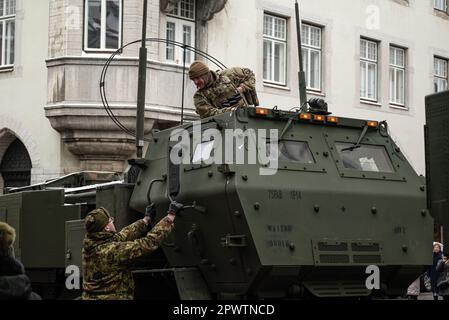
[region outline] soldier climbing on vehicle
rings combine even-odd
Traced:
[[[82,300],[129,300],[133,298],[134,285],[131,272],[132,263],[137,259],[156,250],[173,228],[176,215],[182,208],[182,204],[172,201],[166,216],[161,220],[149,231],[151,217],[155,216],[155,208],[152,204],[146,208],[145,217],[124,228],[120,232],[116,232],[114,220],[106,209],[101,207],[89,212],[85,219],[85,224],[87,233],[83,243],[83,289]]]
[[[235,67],[216,72],[209,69],[207,65],[200,61],[194,61],[191,65],[189,71],[189,77],[195,84],[198,90],[194,95],[194,102],[197,113],[203,118],[230,111],[238,107],[258,106],[259,104],[255,86],[256,81],[254,73],[250,69]]]

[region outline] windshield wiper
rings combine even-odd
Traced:
[[[366,125],[364,126],[360,136],[359,137],[357,141],[353,146],[346,148],[345,148],[340,151],[353,151],[355,149],[360,148],[361,145],[360,144],[362,140],[366,134],[368,129],[368,124],[364,124]]]

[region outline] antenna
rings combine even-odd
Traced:
[[[146,80],[147,51],[146,44],[146,33],[147,11],[147,0],[144,0],[143,7],[142,35],[141,46],[139,52],[138,84],[137,101],[136,128],[136,153],[138,159],[142,157],[144,142],[144,120],[145,102]]]
[[[298,79],[299,85],[300,107],[301,111],[307,112],[307,107],[306,103],[307,101],[306,88],[305,73],[303,67],[302,51],[301,46],[302,45],[301,38],[301,24],[299,14],[299,7],[298,2],[299,1],[295,0],[296,25],[297,41],[298,48],[299,66]]]

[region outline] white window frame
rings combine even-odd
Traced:
[[[107,0],[101,0],[101,24],[100,28],[101,32],[100,37],[100,48],[88,48],[88,22],[89,0],[85,0],[84,3],[84,51],[89,52],[113,52],[122,46],[122,34],[123,16],[122,11],[123,13],[123,0],[119,0],[119,15],[118,36],[119,34],[118,43],[118,48],[106,48],[106,4]]]
[[[11,62],[11,49],[15,50],[14,49],[15,43],[15,28],[16,6],[16,0],[3,0],[3,7],[0,12],[2,14],[0,17],[1,46],[0,57],[0,68],[9,68],[14,66],[15,52],[14,50]],[[11,35],[11,32],[8,36],[9,40],[7,40],[7,29],[6,27],[8,23],[12,23],[14,26],[14,34]],[[7,2],[9,5],[10,10],[12,5],[14,13],[6,12],[7,6]],[[9,32],[12,28],[8,28]]]
[[[175,17],[192,21],[195,21],[196,1],[197,0],[179,0],[181,1],[177,2],[173,10],[169,13],[167,15]],[[183,15],[181,9],[182,9],[182,5],[186,3],[193,4],[193,8],[191,12],[192,13],[190,17],[190,14],[189,16]]]
[[[166,19],[164,27],[164,38],[167,39],[167,27],[168,23],[173,23],[175,26],[175,34],[174,41],[180,43],[184,43],[184,28],[189,26],[190,30],[190,43],[185,43],[191,47],[195,47],[195,22],[196,0],[182,0],[178,2],[172,12],[167,13]],[[184,51],[182,47],[168,44],[166,44],[164,54],[164,60],[169,63],[175,63],[173,64],[183,65],[183,51]],[[184,15],[181,15],[181,7],[185,2],[189,2],[193,7],[188,16]],[[186,50],[186,66],[193,62],[194,56],[194,52],[190,50]],[[168,59],[167,53],[167,49],[171,47],[174,51],[174,59]]]
[[[287,84],[287,51],[288,47],[287,36],[288,31],[287,28],[287,19],[283,17],[267,13],[264,13],[263,18],[263,43],[267,42],[271,43],[271,58],[269,62],[271,69],[271,75],[266,75],[263,69],[263,82],[284,86],[288,85]],[[276,81],[274,78],[276,65],[275,62],[275,44],[284,46],[283,63],[283,70],[279,70],[280,77],[280,81]],[[279,37],[275,36],[275,24],[274,22],[276,19],[284,22],[284,37]],[[265,34],[265,16],[272,18],[272,26],[271,35]],[[263,50],[263,55],[265,54],[265,50]],[[262,58],[265,60],[265,57]]]
[[[379,94],[378,95],[379,77],[378,73],[379,67],[379,43],[375,41],[364,38],[360,38],[360,80],[361,78],[360,85],[360,99],[372,102],[378,102],[378,98]],[[375,72],[374,96],[373,98],[368,96],[369,89],[368,91],[369,83],[369,66],[374,66]],[[368,54],[369,52],[369,44],[374,44],[376,49],[375,59],[370,58]],[[366,74],[364,80],[362,74],[362,65],[364,65],[366,69]],[[362,88],[364,84],[366,90],[366,94],[362,96]],[[362,48],[365,44],[365,51],[366,55],[362,57]]]
[[[434,59],[434,86],[435,92],[439,92],[444,91],[449,89],[449,60],[447,59],[435,56]],[[441,70],[438,70],[441,68],[438,66],[438,62],[442,64]],[[440,87],[440,84],[442,84],[442,87]]]
[[[389,101],[390,105],[402,107],[405,107],[406,99],[406,69],[407,49],[396,46],[391,45],[390,48],[389,71],[389,84],[390,88]],[[401,76],[402,78],[402,86],[401,91],[397,91],[397,85]],[[398,59],[398,53],[402,51],[403,59],[402,64]]]
[[[434,9],[439,11],[448,12],[448,0],[434,0]]]
[[[171,16],[167,16],[165,26],[165,38],[166,40],[167,24],[172,22],[175,26],[175,37],[174,41],[181,43],[184,43],[184,27],[190,27],[191,33],[190,46],[195,47],[195,23],[192,21],[170,17]],[[177,64],[182,65],[183,63],[183,47],[173,45],[174,47],[174,60],[168,59],[166,52],[168,46],[169,48],[171,44],[166,44],[166,49],[164,52],[165,61],[168,62]],[[194,52],[190,51],[191,50],[186,50],[186,64],[193,62],[194,56]]]
[[[322,90],[322,32],[323,28],[313,25],[306,23],[302,23],[301,28],[303,34],[301,35],[303,63],[304,68],[307,87],[308,90],[316,91],[321,92]],[[318,69],[318,86],[316,87],[311,86],[310,81],[312,77],[312,68],[309,67],[306,62],[312,61],[312,52],[318,53],[319,58]],[[319,30],[319,44],[318,46],[312,43],[312,30]],[[305,37],[305,33],[307,33],[307,37]],[[305,39],[309,39],[308,43]]]

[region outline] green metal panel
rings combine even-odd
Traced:
[[[0,208],[0,221],[5,222],[7,221],[7,208]]]
[[[439,225],[443,225],[444,231],[443,241],[446,248],[449,247],[449,237],[445,235],[449,229],[449,138],[449,91],[426,96],[426,174],[428,189],[429,204],[432,214]]]
[[[96,207],[105,207],[115,219],[115,225],[118,230],[134,222],[139,219],[143,218],[143,213],[140,213],[134,210],[129,207],[129,201],[135,184],[118,184],[116,185],[103,186],[97,188],[96,197]]]
[[[64,197],[63,190],[53,190],[51,191],[31,191],[23,192],[22,213],[21,225],[22,233],[21,237],[22,257],[22,262],[29,268],[53,268],[57,267],[62,268],[66,265],[63,252],[65,252],[64,242],[65,236],[65,221],[80,218],[80,210],[79,206],[75,205],[64,206]]]
[[[9,224],[13,226],[16,230],[15,254],[28,269],[35,268],[60,268],[64,267],[64,257],[65,221],[70,219],[79,218],[79,206],[63,206],[63,190],[53,190],[51,191],[29,191],[4,195],[0,197],[0,207],[2,211],[6,213],[6,219]]]
[[[85,222],[83,218],[79,220],[71,220],[65,222],[65,266],[75,265],[82,269],[82,246],[86,231],[85,230]]]
[[[14,228],[16,232],[16,240],[14,244],[14,249],[15,255],[20,261],[21,257],[21,247],[20,236],[22,231],[20,227],[21,214],[22,206],[22,198],[21,194],[7,194],[0,197],[0,208],[4,215],[5,222],[6,222]]]

